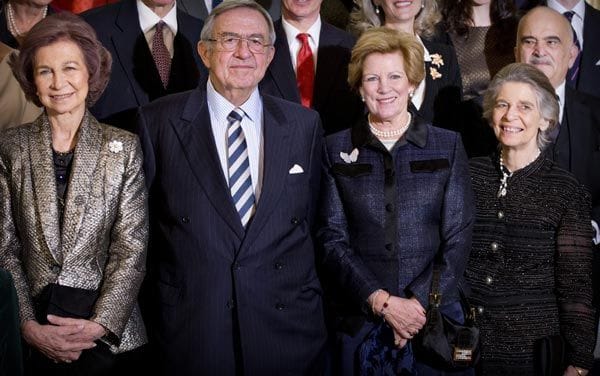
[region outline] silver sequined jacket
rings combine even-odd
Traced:
[[[56,182],[51,145],[50,123],[44,113],[32,123],[13,128],[0,135],[0,265],[10,271],[14,278],[19,300],[21,322],[35,319],[32,297],[38,295],[47,284],[52,283],[86,289],[101,289],[91,320],[102,325],[110,331],[109,343],[113,352],[127,351],[146,343],[146,334],[137,303],[138,291],[144,276],[148,230],[147,198],[142,167],[142,152],[136,136],[128,132],[99,123],[88,112],[81,123],[77,145],[75,149],[65,203],[63,224],[60,230]]]

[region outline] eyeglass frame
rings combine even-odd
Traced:
[[[264,54],[267,48],[274,45],[271,43],[263,43],[263,36],[242,36],[238,34],[232,33],[225,33],[213,38],[208,38],[203,41],[210,42],[218,42],[219,46],[226,52],[231,52],[236,50],[240,45],[240,41],[246,41],[246,45],[249,50],[253,53],[258,54]],[[227,39],[231,39],[235,40],[235,44],[228,48],[225,46],[224,41]],[[258,42],[263,50],[259,51],[254,51],[252,46],[259,46],[256,44],[251,44],[251,42]]]

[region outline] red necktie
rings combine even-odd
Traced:
[[[168,50],[165,44],[163,36],[163,28],[166,24],[162,21],[159,21],[156,25],[155,29],[155,33],[152,40],[152,54],[162,83],[164,88],[168,88],[167,87],[169,80],[170,72],[171,58]]]
[[[297,82],[301,99],[301,102],[303,106],[310,108],[312,104],[312,100],[314,83],[314,74],[315,76],[313,55],[308,40],[310,34],[302,33],[296,37],[302,44],[297,56]]]

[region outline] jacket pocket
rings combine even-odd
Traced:
[[[349,177],[357,177],[367,175],[372,172],[373,166],[370,164],[352,163],[354,164],[342,164],[336,163],[331,167],[331,171],[336,175],[339,175]]]
[[[432,172],[444,169],[448,169],[450,166],[448,159],[430,159],[432,160],[410,161],[410,168],[411,172],[415,173],[422,172]]]

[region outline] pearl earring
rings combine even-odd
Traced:
[[[378,16],[380,13],[380,8],[379,6],[375,6],[375,12]]]

